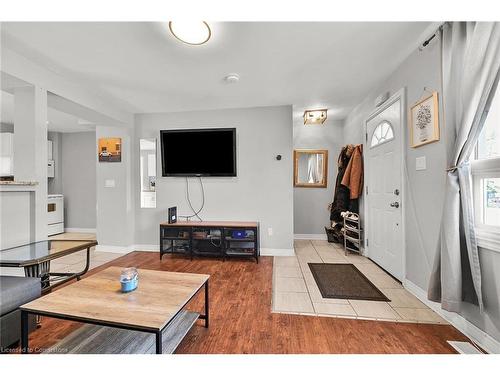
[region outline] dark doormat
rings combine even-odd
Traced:
[[[352,264],[307,263],[319,288],[323,298],[351,299],[358,300],[384,301],[388,302],[390,301],[365,275]]]

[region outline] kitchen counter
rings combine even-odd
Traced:
[[[36,181],[0,181],[0,185],[11,186],[34,186],[38,185],[38,182]]]

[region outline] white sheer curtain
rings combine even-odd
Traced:
[[[310,154],[308,160],[308,182],[311,183],[317,183],[321,182],[322,178],[322,155],[320,154]]]
[[[450,167],[447,173],[445,199],[438,246],[428,291],[429,300],[440,302],[444,310],[459,312],[461,301],[475,303],[483,310],[483,301],[481,289],[481,273],[475,232],[470,165],[468,161],[479,136],[499,79],[500,63],[500,24],[492,22],[456,22],[445,24],[442,30],[442,58],[444,119],[447,136],[447,160]]]

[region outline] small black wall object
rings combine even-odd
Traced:
[[[177,221],[177,207],[175,206],[173,207],[168,208],[168,223],[171,224],[176,223]]]
[[[278,161],[282,159],[282,155],[278,154],[276,157],[276,161],[277,159]]]

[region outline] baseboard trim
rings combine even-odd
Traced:
[[[260,249],[260,255],[265,256],[294,256],[295,254],[294,249],[274,249],[265,247]],[[126,252],[137,251],[152,251],[150,252],[160,251],[160,245],[142,244],[135,244],[130,246],[121,248],[122,250],[127,249]],[[97,249],[100,251],[104,251],[117,252],[116,249],[120,246],[104,246],[111,250],[103,250]]]
[[[118,253],[126,254],[134,251],[159,252],[159,245],[145,244],[134,244],[129,246],[103,245],[96,245],[96,251],[104,251]],[[261,248],[260,253],[261,256],[295,256],[294,248],[288,249],[262,248]]]
[[[469,342],[467,342],[453,341],[449,340],[446,342],[451,346],[460,354],[484,354]]]
[[[137,244],[135,244],[128,247],[132,250],[130,251],[138,251],[155,252],[159,252],[159,245],[138,244]]]
[[[106,245],[97,245],[96,247],[96,251],[109,252],[124,254],[127,254],[133,251],[131,247],[132,246],[126,246]]]
[[[327,240],[327,238],[326,234],[294,234],[294,239],[297,240]]]
[[[294,249],[285,249],[265,248],[261,248],[260,251],[260,255],[263,256],[294,256],[295,254]]]
[[[73,232],[86,233],[96,233],[96,228],[64,228],[64,231],[69,233]]]
[[[460,315],[456,313],[443,310],[439,303],[434,302],[427,299],[427,292],[409,280],[405,279],[403,285],[407,290],[413,294],[420,300],[461,332],[472,340],[479,344],[484,350],[491,354],[500,354],[500,342],[495,339],[485,332],[480,329]]]

